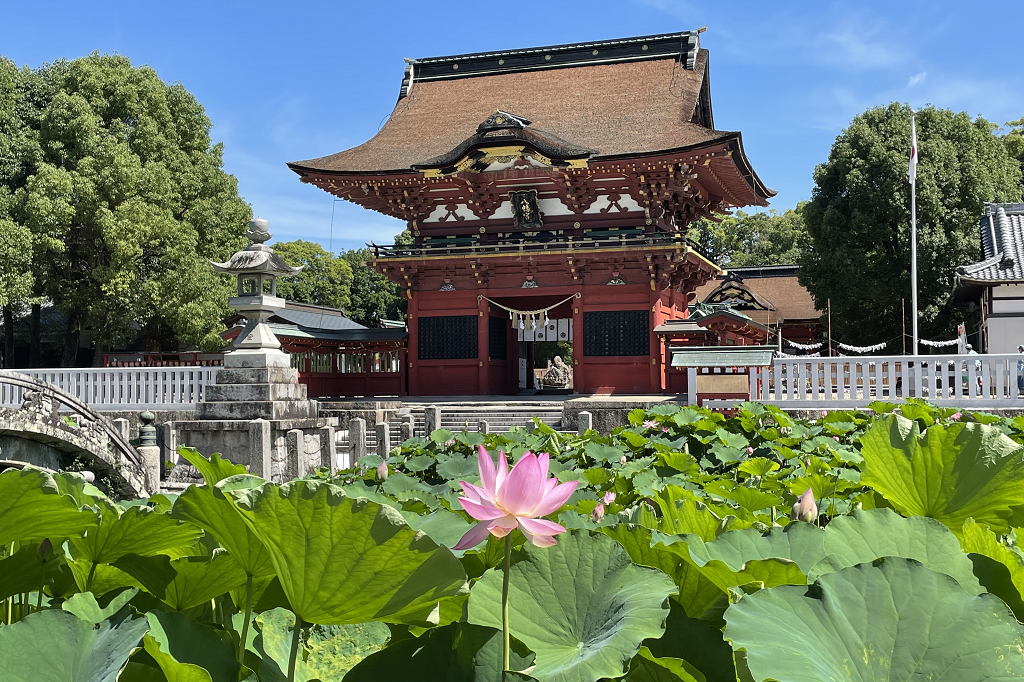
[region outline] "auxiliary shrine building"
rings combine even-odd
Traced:
[[[656,393],[673,389],[668,341],[654,330],[669,321],[685,319],[696,290],[722,271],[685,239],[686,227],[695,220],[747,205],[764,206],[774,193],[763,185],[745,156],[740,133],[714,129],[707,51],[700,47],[698,30],[680,33],[579,44],[409,60],[393,114],[374,138],[357,147],[325,157],[288,164],[302,179],[334,195],[406,222],[413,244],[373,246],[375,268],[400,285],[408,301],[407,392],[411,395],[513,394],[533,385],[533,357],[538,343],[558,341],[575,390],[581,393]]]

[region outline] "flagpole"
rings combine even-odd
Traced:
[[[915,112],[911,110],[912,149],[910,165],[911,199],[911,221],[912,225],[911,246],[912,312],[912,355],[917,355],[919,351],[918,312],[917,245],[916,206],[916,170],[918,155],[916,137]]]

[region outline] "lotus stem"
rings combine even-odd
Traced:
[[[287,678],[288,682],[294,682],[294,677],[301,630],[304,625],[304,621],[296,613],[296,619],[294,627],[290,651]]]
[[[91,584],[97,567],[97,563],[93,560],[86,582],[85,587],[85,591],[91,591]]]
[[[238,651],[237,660],[240,665],[244,665],[244,656],[247,644],[247,638],[252,610],[252,592],[253,578],[251,574],[247,575],[246,594],[246,601],[245,618],[241,635],[241,639]]]
[[[504,568],[502,594],[502,619],[503,641],[503,665],[502,670],[506,671],[510,670],[510,636],[508,606],[508,598],[510,574],[511,554],[512,545],[511,542],[511,534],[505,536]]]

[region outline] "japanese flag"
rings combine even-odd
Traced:
[[[908,176],[910,184],[914,184],[916,180],[916,173],[918,161],[918,148],[916,138],[916,129],[914,116],[912,114],[911,121],[911,125],[912,143],[909,163]]]

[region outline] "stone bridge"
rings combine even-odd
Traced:
[[[20,467],[26,464],[53,470],[86,469],[93,471],[98,479],[106,478],[110,483],[111,495],[132,498],[149,496],[148,487],[155,493],[158,482],[148,486],[143,458],[135,447],[104,417],[76,398],[56,387],[19,373],[0,370],[0,391],[6,399],[1,402],[11,405],[20,403],[20,407],[0,407],[0,468]]]

